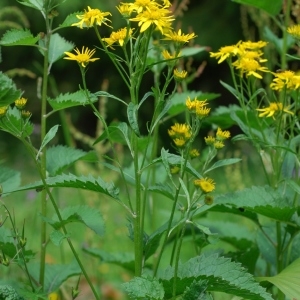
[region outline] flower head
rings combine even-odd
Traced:
[[[8,106],[3,106],[5,107],[0,107],[0,118],[4,116],[5,116],[6,112],[7,112]]]
[[[217,130],[216,137],[218,140],[222,140],[227,139],[230,137],[230,132],[226,130],[222,131],[219,127]]]
[[[186,78],[187,74],[187,71],[183,70],[179,71],[178,69],[174,69],[174,77],[177,81],[181,81]]]
[[[293,36],[294,37],[298,39],[300,39],[300,24],[296,24],[298,25],[294,25],[287,28],[287,32]]]
[[[270,85],[270,86],[273,90],[277,90],[279,91],[285,88],[290,89],[297,89],[299,86],[299,76],[294,73],[295,72],[288,70],[284,70],[286,71],[282,71],[274,73],[273,73],[275,77]]]
[[[240,50],[239,46],[240,42],[235,45],[228,46],[224,46],[219,49],[219,52],[210,52],[210,57],[214,57],[218,59],[218,64],[219,64],[228,58],[232,56],[236,56],[240,51]]]
[[[120,46],[123,46],[127,39],[131,37],[132,35],[133,30],[132,29],[122,28],[115,32],[112,32],[109,38],[103,38],[102,40],[106,42],[108,47],[110,47],[115,43],[119,43]]]
[[[192,134],[190,126],[186,124],[183,124],[175,123],[168,131],[169,136],[172,138],[176,146],[180,148],[186,145],[187,141],[191,138]]]
[[[23,97],[22,98],[15,100],[15,106],[19,109],[23,109],[27,102],[27,99]]]
[[[77,54],[78,55],[68,52],[63,52],[69,57],[64,57],[64,59],[73,60],[77,61],[82,67],[86,67],[86,66],[89,62],[93,62],[99,59],[100,58],[91,58],[94,54],[96,49],[90,50],[88,48],[82,47],[82,52],[77,48],[76,47],[75,51]]]
[[[83,15],[76,15],[77,18],[81,20],[80,21],[76,23],[73,23],[72,26],[79,26],[82,30],[83,26],[90,27],[94,26],[95,24],[100,26],[103,24],[107,25],[105,26],[110,26],[106,23],[110,20],[105,17],[111,15],[111,13],[109,12],[102,12],[101,10],[97,9],[91,9],[88,5],[88,9],[86,12],[86,9]]]
[[[208,105],[207,100],[199,100],[196,98],[193,100],[191,100],[189,96],[188,98],[187,96],[186,105],[188,109],[191,113],[195,113],[197,117],[201,118],[199,119],[206,117],[209,113],[211,109],[206,107]]]
[[[194,180],[194,184],[195,186],[200,188],[204,193],[208,193],[213,191],[215,188],[215,184],[213,180],[209,178],[200,178],[202,179],[198,179]]]
[[[269,72],[269,70],[265,67],[261,66],[259,62],[255,59],[250,59],[246,57],[242,57],[233,63],[231,64],[236,67],[236,69],[240,70],[242,75],[243,74],[246,73],[246,76],[251,76],[251,75],[259,79],[262,79],[262,77],[258,72],[258,71],[263,72]]]
[[[289,111],[289,107],[283,107],[283,104],[278,102],[271,102],[269,106],[265,108],[261,109],[256,109],[256,110],[261,112],[259,115],[259,117],[273,117],[273,120],[275,114],[282,111],[283,112],[293,115],[294,113],[291,111]]]
[[[181,31],[181,29],[179,29],[178,32],[171,32],[173,31],[164,34],[165,38],[162,40],[171,40],[171,41],[184,44],[189,42],[192,39],[196,37],[197,36],[193,33],[187,34],[183,34]]]
[[[129,18],[132,12],[131,6],[130,4],[132,3],[121,3],[120,5],[116,7],[120,13],[124,18]]]
[[[193,148],[195,149],[191,149],[189,153],[189,154],[192,159],[200,156],[200,153],[197,149]]]

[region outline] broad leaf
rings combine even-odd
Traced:
[[[65,39],[58,34],[56,33],[55,33],[51,35],[49,46],[48,55],[49,60],[49,64],[53,64],[55,62],[63,56],[64,56],[64,52],[70,51],[74,48],[74,44],[65,40]]]
[[[191,286],[194,281],[207,280],[208,284],[207,291],[219,291],[224,292],[247,299],[258,300],[273,300],[270,294],[255,281],[253,276],[245,271],[245,270],[240,264],[232,262],[228,258],[220,257],[216,254],[205,254],[191,259],[187,262],[179,265],[177,275],[176,288],[177,296],[183,293],[187,286]],[[160,272],[158,276],[164,287],[166,299],[167,298],[171,297],[174,278],[174,270],[171,266],[165,270]]]
[[[6,106],[12,104],[13,102],[21,97],[21,91],[17,89],[15,83],[6,75],[1,72],[0,73],[0,107]]]
[[[95,209],[85,205],[81,205],[77,206],[70,206],[60,210],[60,213],[63,221],[61,223],[56,215],[54,215],[51,220],[43,218],[54,228],[58,230],[65,224],[76,222],[82,223],[95,232],[97,235],[102,236],[104,233],[104,222],[102,216],[99,211],[95,210]]]
[[[134,278],[130,281],[123,284],[122,285],[123,288],[130,298],[130,299],[139,300],[145,299],[154,300],[160,300],[165,299],[164,296],[164,292],[162,284],[155,278],[153,278],[149,276],[150,277],[136,277]]]
[[[15,189],[19,187],[21,182],[21,177],[20,172],[7,168],[0,164],[0,185],[2,189],[3,192],[6,193],[6,190],[10,190]],[[4,193],[3,196],[5,195]]]
[[[133,253],[129,252],[119,252],[115,253],[107,252],[103,250],[99,249],[85,248],[83,248],[83,251],[91,255],[99,258],[101,262],[106,263],[114,264],[120,266],[129,271],[134,272],[135,266],[134,256]]]
[[[42,0],[17,0],[20,4],[34,8],[40,11],[44,11],[43,10],[44,1]]]
[[[68,147],[66,146],[59,145],[51,147],[47,150],[46,160],[47,170],[51,177],[60,173],[65,169],[70,166],[75,162],[79,160],[83,160],[96,161],[97,159],[95,152],[86,152],[82,150]]]
[[[103,181],[100,177],[96,178],[91,175],[87,176],[77,176],[72,174],[66,175],[68,174],[61,174],[63,175],[58,175],[54,177],[50,177],[46,179],[46,182],[49,187],[62,187],[75,188],[93,191],[97,192],[102,193],[115,199],[118,200],[119,190],[111,183],[107,183]],[[34,183],[26,185],[16,189],[5,191],[7,193],[25,190],[37,189],[39,190],[44,188],[43,181],[39,181]]]
[[[69,236],[63,234],[62,232],[58,230],[54,230],[50,235],[50,239],[54,245],[58,246],[62,243],[64,239],[71,237],[71,235],[67,235]]]
[[[283,4],[283,0],[239,0],[231,0],[240,4],[252,6],[257,8],[263,10],[269,14],[275,17],[277,15],[278,15],[281,9]]]
[[[47,99],[49,104],[55,111],[71,107],[82,105],[88,105],[90,104],[89,100],[93,103],[97,101],[98,99],[95,95],[89,92],[88,93],[89,101],[87,97],[86,91],[82,90],[79,90],[78,92],[72,93],[61,94],[57,97],[53,99],[49,98]]]
[[[38,36],[34,37],[31,32],[27,29],[14,29],[7,31],[3,36],[0,41],[0,45],[5,46],[13,46],[20,45],[29,46],[37,44],[35,43],[41,38]]]
[[[187,287],[182,296],[181,300],[199,300],[197,299],[204,300],[212,300],[212,298],[208,295],[206,293],[208,281],[204,280],[197,281],[195,279],[189,287]]]

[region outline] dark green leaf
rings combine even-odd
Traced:
[[[2,189],[3,192],[6,193],[6,189],[7,190],[17,189],[20,186],[21,180],[20,172],[7,168],[0,164],[0,185]],[[4,197],[6,195],[4,194],[3,194]]]
[[[127,111],[127,115],[129,123],[131,127],[137,136],[140,136],[138,121],[137,116],[138,110],[138,106],[131,102],[128,104]]]
[[[39,40],[39,36],[34,37],[31,32],[27,29],[11,29],[4,34],[0,41],[0,45],[5,46],[14,46],[19,45],[28,46],[35,45],[38,40]]]
[[[44,11],[44,1],[42,0],[17,0],[20,4],[31,7],[40,11]]]
[[[215,169],[220,167],[229,165],[234,164],[241,161],[243,159],[235,158],[228,158],[230,159],[225,159],[219,160],[215,163],[208,169],[203,173],[205,174]]]
[[[17,89],[15,83],[6,75],[1,72],[0,73],[0,107],[3,107],[12,104],[13,102],[21,97],[21,91]]]
[[[49,61],[50,64],[52,64],[65,55],[64,52],[66,52],[70,51],[74,48],[74,44],[65,40],[65,39],[58,34],[56,33],[55,33],[51,35],[48,53]]]
[[[236,2],[240,4],[252,6],[257,8],[263,10],[269,14],[275,17],[277,15],[278,15],[283,5],[283,0],[239,0],[233,0],[231,1]]]
[[[85,12],[75,12],[67,16],[65,20],[64,20],[62,24],[59,25],[60,28],[68,27],[72,26],[72,24],[80,22],[79,21],[79,19],[75,16],[80,15],[81,15]]]

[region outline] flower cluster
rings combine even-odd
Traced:
[[[199,119],[201,119],[209,115],[210,110],[211,109],[206,106],[208,105],[207,100],[199,100],[196,98],[193,100],[189,99],[191,98],[189,96],[186,101],[186,106],[190,112],[195,114]]]
[[[205,142],[207,145],[212,146],[216,149],[220,149],[224,147],[224,140],[230,138],[230,132],[226,130],[223,131],[219,128],[218,127],[215,137],[211,136],[205,137]]]
[[[262,112],[259,115],[259,117],[273,117],[275,120],[274,115],[281,112],[287,113],[293,115],[294,113],[288,109],[290,108],[289,106],[285,107],[284,107],[282,103],[276,102],[271,102],[269,106],[264,108],[258,109],[255,110]]]
[[[212,192],[215,188],[215,184],[213,180],[209,178],[202,178],[194,180],[194,185],[202,190],[203,193],[207,193]]]
[[[180,148],[184,147],[191,137],[192,136],[192,132],[190,126],[186,124],[183,124],[175,123],[168,131],[169,136],[173,139],[174,144],[179,148]]]
[[[295,90],[299,88],[300,86],[300,76],[295,74],[294,72],[289,70],[284,70],[286,71],[279,71],[275,73],[273,73],[275,77],[270,85],[270,87],[274,90],[280,91],[284,89]]]
[[[233,67],[235,67],[239,72],[242,77],[245,73],[247,77],[248,76],[253,76],[261,80],[262,76],[257,72],[269,72],[268,68],[260,65],[268,60],[262,58],[263,53],[261,49],[267,45],[267,43],[263,41],[253,42],[249,41],[245,42],[240,41],[235,45],[221,47],[218,52],[210,52],[210,56],[220,60],[217,62],[220,63],[224,61],[224,60],[231,59],[231,63]],[[236,57],[236,61],[232,62],[232,57]]]

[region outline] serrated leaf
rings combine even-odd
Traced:
[[[138,106],[131,102],[128,105],[127,109],[127,113],[128,121],[131,127],[137,136],[140,136],[138,121],[137,116],[138,110]]]
[[[49,187],[58,187],[75,188],[93,191],[105,194],[117,200],[118,200],[119,190],[111,183],[107,183],[103,181],[100,177],[96,178],[91,175],[85,176],[78,176],[71,174],[61,174],[63,175],[58,175],[54,177],[50,177],[46,179],[46,182]],[[6,193],[28,190],[37,189],[43,189],[44,186],[42,181],[37,181],[37,182],[23,186],[19,188],[11,190],[6,191]]]
[[[88,248],[83,248],[83,251],[93,256],[98,257],[101,261],[101,262],[113,264],[120,266],[129,271],[134,272],[135,266],[134,256],[132,252],[113,252],[115,253],[105,251],[97,248],[98,249]]]
[[[75,12],[73,13],[68,15],[64,21],[63,22],[63,23],[59,25],[59,28],[63,28],[72,26],[72,24],[77,23],[78,23],[79,19],[75,16],[82,14],[81,15],[85,12]]]
[[[220,257],[216,254],[202,254],[202,255],[191,259],[187,262],[178,266],[178,271],[177,275],[176,288],[177,295],[182,294],[186,288],[192,284],[194,280],[208,280],[208,291],[219,291],[242,297],[246,299],[257,300],[273,300],[270,294],[255,281],[253,276],[245,271],[245,270],[240,264],[230,261],[230,259],[224,257]],[[170,267],[165,270],[160,272],[158,276],[164,287],[166,299],[167,298],[172,296],[173,281],[174,279],[174,269]]]
[[[7,168],[0,164],[0,185],[4,193],[3,196],[5,196],[6,190],[16,189],[20,186],[21,182],[21,176],[20,172]]]
[[[12,80],[11,78],[1,72],[0,73],[0,107],[3,107],[11,104],[16,100],[21,97],[21,91],[17,89],[15,84]]]
[[[225,159],[219,160],[215,163],[209,168],[203,173],[205,174],[217,168],[233,164],[240,162],[243,159],[235,158],[231,158],[229,159]]]
[[[81,105],[86,105],[90,104],[90,103],[87,98],[86,91],[82,90],[79,90],[78,92],[72,93],[61,94],[57,97],[53,99],[49,98],[47,100],[50,105],[55,111]],[[96,96],[88,91],[89,98],[92,103],[96,102],[98,99]]]
[[[196,281],[195,279],[189,287],[187,287],[181,299],[182,300],[201,300],[212,299],[207,297],[205,292],[207,288],[207,284],[208,282],[204,280]]]
[[[46,264],[45,269],[45,279],[44,283],[43,290],[49,294],[54,291],[57,291],[64,282],[69,278],[73,276],[80,275],[82,271],[76,261],[71,262],[73,263],[65,264]],[[28,264],[28,268],[31,276],[33,277],[36,282],[38,282],[39,275],[40,271],[40,265],[37,263]]]
[[[24,138],[30,135],[33,131],[33,125],[30,121],[23,119],[19,110],[15,107],[13,108],[9,107],[5,114],[6,115],[1,118],[0,119],[0,129],[6,131],[19,138],[23,137]]]
[[[299,297],[300,293],[300,258],[298,258],[281,272],[275,276],[271,277],[261,277],[257,278],[257,280],[262,281],[268,281],[272,283],[280,289],[285,295],[291,299],[296,299]]]
[[[58,34],[56,33],[55,33],[51,35],[50,40],[48,52],[49,64],[52,64],[58,60],[63,56],[64,56],[64,52],[70,51],[74,48],[74,44],[65,40],[65,39]]]
[[[62,226],[62,225],[74,222],[78,222],[84,224],[89,228],[94,231],[97,235],[102,236],[104,233],[104,222],[102,216],[100,212],[91,207],[87,206],[80,205],[78,206],[69,206],[64,209],[60,210],[60,213],[63,221],[61,223],[55,214],[50,221],[50,219],[43,219],[50,225],[58,231]]]
[[[44,11],[43,10],[44,1],[42,0],[17,0],[20,4],[31,7],[40,11]]]
[[[122,284],[122,286],[125,291],[131,299],[138,300],[146,299],[153,300],[160,300],[164,299],[164,291],[161,283],[155,278],[153,278],[149,276],[150,277],[136,277],[131,280],[128,282]]]
[[[0,45],[5,46],[14,46],[18,45],[29,46],[35,45],[40,38],[39,36],[34,37],[32,33],[27,29],[11,29],[4,34],[0,41]]]
[[[257,0],[232,0],[232,1],[240,4],[252,6],[257,8],[263,10],[269,14],[275,17],[277,15],[278,15],[281,9],[283,4],[283,0],[263,0],[265,1]]]
[[[63,241],[65,239],[71,236],[69,235],[67,236],[62,233],[62,232],[58,230],[54,230],[56,231],[51,232],[50,237],[49,235],[50,239],[54,245],[59,246]]]
[[[47,170],[49,173],[51,177],[60,173],[65,169],[70,166],[75,162],[79,160],[84,160],[88,157],[91,161],[92,158],[95,162],[97,160],[97,156],[96,156],[95,152],[86,152],[82,150],[60,145],[55,146],[51,147],[47,150],[46,162]]]

